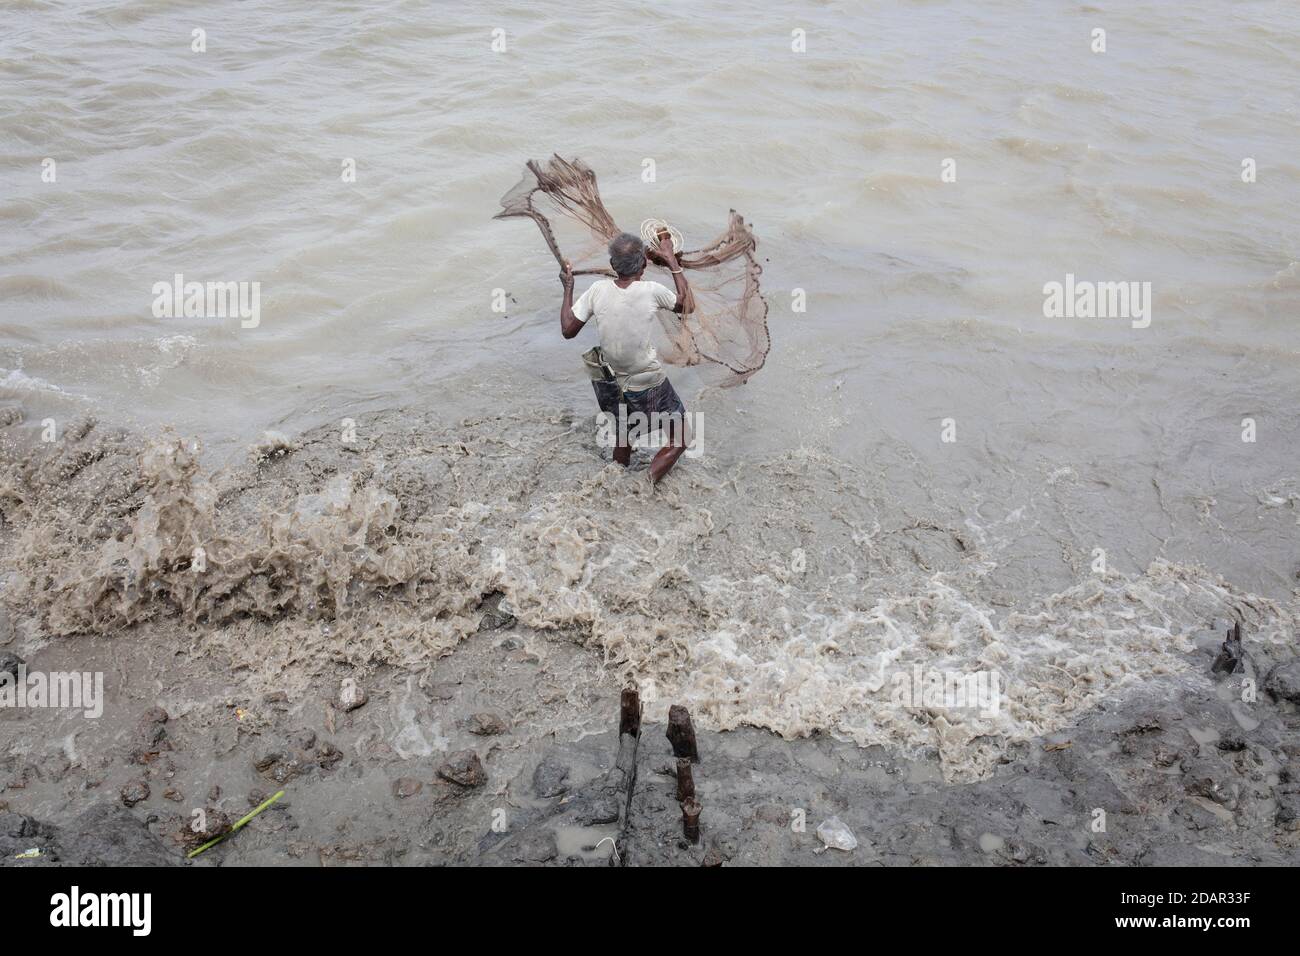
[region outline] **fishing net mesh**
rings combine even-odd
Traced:
[[[660,312],[663,336],[659,344],[660,359],[672,365],[711,365],[720,373],[715,380],[725,386],[744,382],[763,366],[770,348],[766,303],[760,293],[759,278],[762,270],[755,257],[756,240],[741,216],[732,209],[727,227],[716,239],[701,248],[679,252],[679,265],[687,271],[696,309],[686,316]],[[557,155],[544,164],[529,160],[522,180],[501,199],[502,210],[494,218],[528,217],[537,224],[558,264],[568,259],[576,275],[615,275],[607,266],[606,245],[625,229],[619,228],[601,200],[594,171],[578,160],[565,160]],[[664,284],[672,287],[671,277],[656,250],[646,250],[652,264],[664,270]]]

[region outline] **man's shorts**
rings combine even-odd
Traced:
[[[635,441],[638,437],[661,429],[666,432],[671,422],[675,422],[680,431],[684,426],[685,407],[670,382],[666,377],[660,384],[644,390],[624,392],[622,397],[627,401],[622,410],[622,417],[625,425],[620,426],[620,432],[626,429],[626,442]],[[592,382],[600,410],[613,417],[616,424],[619,420],[621,403],[619,390],[615,382],[596,380]]]

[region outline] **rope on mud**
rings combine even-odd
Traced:
[[[607,836],[594,845],[593,851],[598,850],[601,845],[608,840],[611,844],[613,859],[616,864],[620,863],[620,859],[617,847],[617,843],[615,839]]]

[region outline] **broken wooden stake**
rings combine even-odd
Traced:
[[[692,798],[681,804],[683,819],[683,832],[686,839],[693,844],[699,842],[699,820],[702,810],[701,804],[696,799]]]
[[[691,762],[688,758],[677,758],[677,798],[680,804],[695,797],[695,791]]]
[[[639,737],[641,723],[642,711],[638,690],[629,687],[624,689],[621,694],[620,721],[619,735],[628,734],[634,737]]]
[[[689,713],[686,707],[681,705],[672,705],[669,710],[667,737],[673,747],[674,755],[679,758],[688,758],[695,761],[699,760],[696,738]]]
[[[1220,651],[1211,665],[1212,673],[1241,673],[1244,669],[1244,651],[1241,640],[1241,626],[1238,620],[1227,634],[1227,640],[1223,643]]]

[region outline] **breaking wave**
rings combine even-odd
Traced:
[[[499,593],[517,620],[546,639],[589,645],[612,676],[640,684],[652,719],[680,700],[708,727],[760,726],[790,737],[828,732],[858,742],[937,752],[950,779],[985,776],[1013,743],[1064,727],[1102,701],[1204,679],[1185,663],[1192,633],[1216,618],[1241,616],[1255,639],[1283,643],[1297,626],[1294,610],[1244,592],[1201,568],[1157,560],[1140,575],[1086,574],[1065,590],[1008,601],[991,579],[999,561],[995,537],[938,520],[900,520],[879,480],[834,458],[801,450],[727,471],[707,460],[689,461],[656,489],[641,464],[628,472],[601,459],[588,422],[562,415],[494,416],[450,425],[406,411],[359,419],[355,441],[323,428],[293,440],[271,432],[251,449],[248,461],[207,475],[196,444],[171,435],[149,441],[87,421],[68,429],[60,443],[11,452],[0,476],[5,599],[20,620],[54,638],[155,629],[160,639],[219,656],[258,680],[298,688],[332,664],[389,665],[421,672],[478,631],[484,598]],[[1000,674],[1003,704],[992,712],[896,698],[897,680],[916,670]]]

